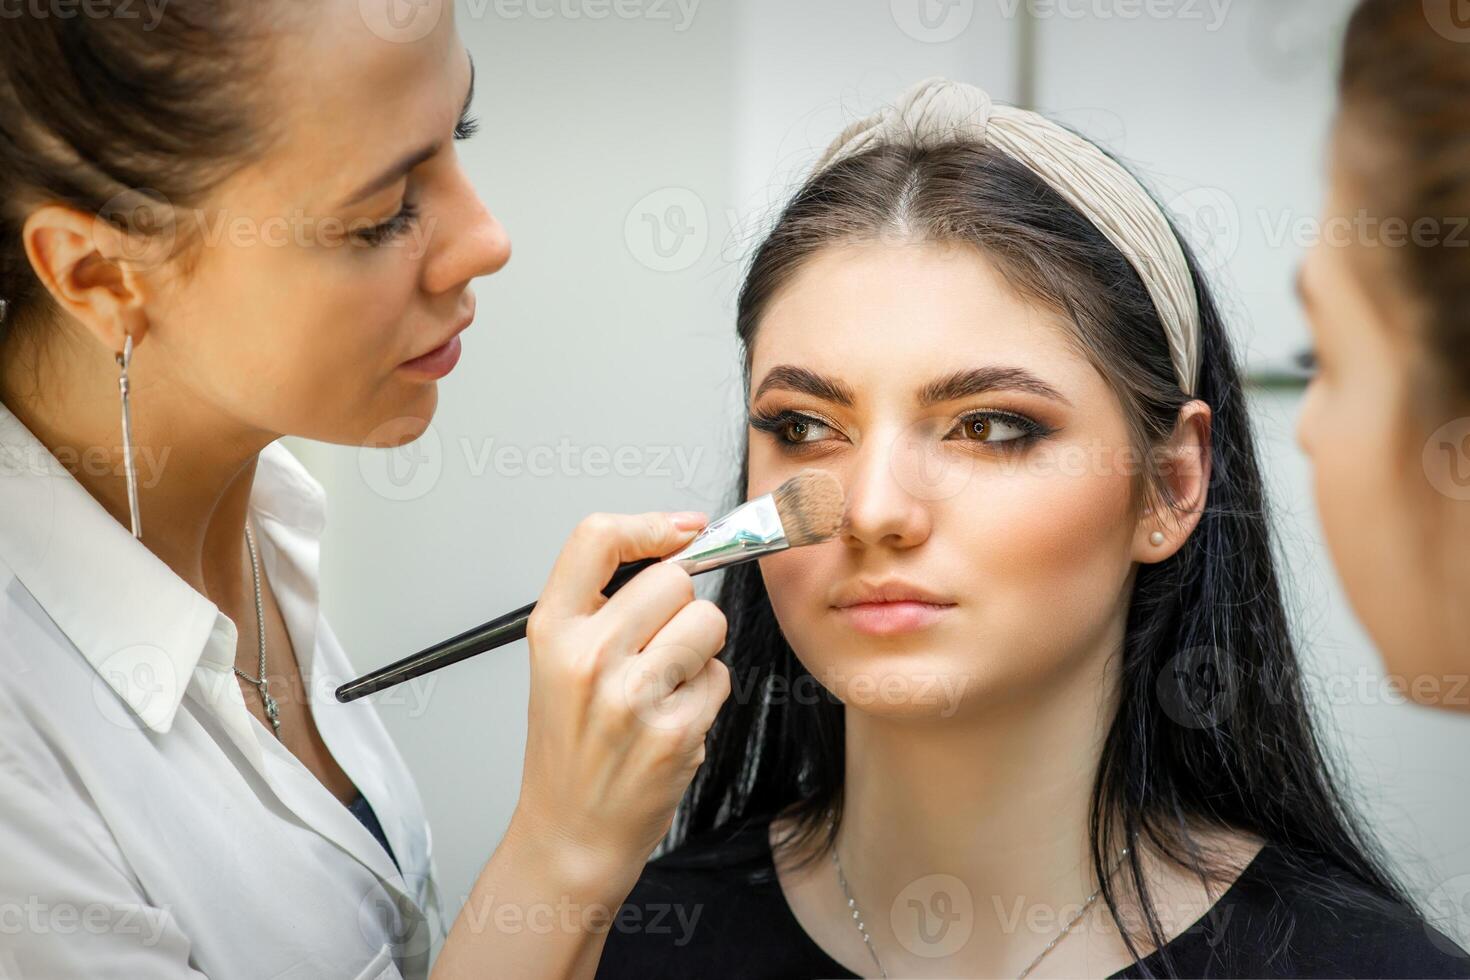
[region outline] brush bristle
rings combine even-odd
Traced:
[[[845,494],[840,482],[827,471],[816,469],[806,469],[787,480],[773,492],[773,498],[788,540],[793,548],[818,543],[834,537],[841,530],[845,509]]]

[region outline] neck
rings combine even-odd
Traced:
[[[276,437],[240,424],[150,367],[147,356],[136,352],[129,367],[132,447],[143,543],[191,586],[227,611],[236,608],[250,583],[244,526],[259,452]],[[117,363],[93,341],[68,343],[64,356],[17,351],[13,335],[0,348],[0,399],[78,481],[124,528],[132,529],[122,442],[122,426]],[[65,377],[42,369],[65,364]]]
[[[1089,823],[1091,796],[1105,736],[1117,708],[1115,699],[1117,658],[1097,655],[1059,672],[1023,694],[1012,691],[972,704],[952,718],[913,720],[847,710],[843,818],[837,847],[844,871],[890,975],[899,967],[931,968],[940,961],[910,955],[918,930],[934,932],[946,907],[959,909],[960,885],[926,877],[944,874],[958,879],[973,901],[973,934],[960,958],[986,975],[1015,975],[1054,936],[1098,886],[1090,860]],[[1121,646],[1121,625],[1110,640],[1113,650]]]

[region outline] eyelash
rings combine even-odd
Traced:
[[[969,412],[957,418],[951,429],[966,427],[982,420],[1006,422],[1023,430],[1023,434],[1015,438],[996,442],[977,440],[962,440],[993,447],[1002,452],[1017,452],[1037,441],[1053,434],[1053,430],[1041,423],[1020,414],[991,410]],[[814,424],[831,428],[836,427],[818,418],[789,410],[773,413],[750,412],[749,424],[759,430],[774,435],[783,451],[798,452],[816,444],[786,439],[783,432],[786,426],[797,424]]]
[[[408,231],[412,224],[420,215],[416,203],[405,200],[399,212],[382,223],[355,233],[360,242],[372,248],[381,247]],[[477,133],[479,126],[477,118],[466,115],[456,125],[454,135],[456,141],[468,140]]]
[[[1296,367],[1314,378],[1320,372],[1320,361],[1317,350],[1311,346],[1297,352],[1292,359]]]

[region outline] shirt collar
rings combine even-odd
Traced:
[[[169,731],[197,663],[216,632],[232,647],[237,631],[213,602],[190,586],[107,511],[5,405],[0,402],[0,557],[102,678],[150,729],[163,734]],[[251,497],[251,510],[266,513],[312,540],[319,540],[324,526],[324,489],[282,443],[274,441],[260,452]]]

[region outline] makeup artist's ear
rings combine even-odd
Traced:
[[[1141,563],[1155,563],[1171,557],[1181,548],[1198,525],[1206,505],[1211,472],[1211,410],[1206,403],[1195,399],[1182,408],[1173,434],[1167,444],[1160,449],[1159,470],[1171,498],[1160,506],[1146,508],[1140,516],[1135,533],[1133,553],[1134,560]]]
[[[159,265],[161,260],[174,246],[171,234],[152,236],[121,230],[103,219],[60,204],[46,204],[29,215],[23,229],[23,242],[34,271],[58,305],[89,331],[110,352],[122,352],[125,332],[132,335],[135,351],[147,331],[146,300],[148,293],[145,272]]]

